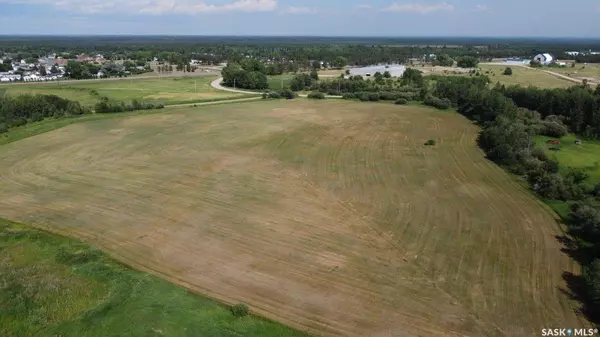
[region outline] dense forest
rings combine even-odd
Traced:
[[[302,67],[309,68],[311,60],[321,60],[333,65],[338,57],[344,57],[350,65],[364,65],[382,63],[404,62],[411,58],[421,58],[430,54],[444,54],[455,59],[466,56],[477,57],[481,59],[512,57],[531,57],[539,53],[550,53],[564,59],[566,51],[577,51],[600,50],[600,40],[587,39],[513,39],[491,38],[427,38],[307,37],[246,37],[152,36],[95,36],[91,37],[79,36],[72,37],[58,36],[2,36],[0,40],[0,53],[6,53],[15,58],[22,59],[42,57],[50,53],[64,53],[65,59],[80,54],[94,55],[98,53],[111,60],[128,59],[147,62],[154,58],[174,64],[187,63],[190,59],[201,60],[205,64],[216,64],[226,61],[238,61],[247,57],[273,61],[277,63],[292,61]],[[600,62],[600,55],[582,56],[580,62]]]

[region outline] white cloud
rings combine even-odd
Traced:
[[[423,14],[441,11],[454,11],[454,6],[446,2],[434,4],[410,3],[400,3],[394,2],[390,6],[383,9],[383,11],[394,12],[406,12],[419,13]]]
[[[372,9],[373,7],[372,5],[366,4],[360,4],[355,7],[358,9]]]
[[[284,13],[293,14],[302,14],[315,13],[316,11],[316,9],[307,7],[302,7],[290,6],[284,10]]]
[[[261,12],[272,11],[276,9],[278,4],[278,0],[239,0],[224,4],[208,4],[204,1],[188,0],[130,0],[126,1],[110,0],[62,0],[58,1],[48,0],[0,0],[0,3],[14,3],[43,4],[70,11],[85,13],[96,13],[115,12],[151,14],[157,15],[169,13],[188,14],[208,13],[231,12]]]
[[[489,11],[490,9],[487,5],[483,4],[479,4],[475,6],[475,10],[478,11]]]

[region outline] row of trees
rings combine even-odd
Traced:
[[[475,68],[479,63],[479,57],[468,55],[463,55],[457,56],[455,60],[447,54],[439,54],[431,61],[433,65],[437,65],[442,66],[449,67],[453,66],[455,61],[456,61],[458,67],[465,68]]]
[[[121,101],[111,100],[106,97],[101,97],[99,102],[95,104],[94,109],[96,113],[113,113],[120,112],[141,110],[160,109],[164,108],[164,104],[156,103],[144,102],[134,99],[128,103]]]
[[[542,89],[534,87],[530,87],[526,88],[514,86],[506,88],[499,85],[496,89],[512,100],[517,106],[537,111],[544,117],[554,115],[562,117],[565,123],[570,127],[573,132],[588,138],[600,139],[600,86],[593,90],[586,86],[575,86],[565,89]]]
[[[318,81],[318,76],[315,71],[310,74],[298,74],[294,76],[290,83],[290,88],[294,91],[299,91],[306,90],[317,91],[333,95],[341,95],[345,93],[374,92],[417,92],[424,87],[424,78],[421,72],[415,69],[407,69],[402,78],[391,78],[389,72],[382,73],[376,73],[374,79],[369,79],[365,80],[362,76],[351,76],[347,79],[342,77],[329,80]]]
[[[24,125],[30,122],[40,121],[48,117],[57,117],[79,115],[90,112],[89,110],[81,106],[78,102],[69,100],[53,95],[36,95],[25,94],[21,95],[0,95],[0,132],[6,132],[9,128]]]
[[[569,211],[566,215],[569,232],[575,239],[569,248],[577,250],[584,268],[582,280],[583,293],[579,294],[584,300],[585,312],[594,320],[600,319],[600,183],[594,184],[588,180],[588,175],[585,171],[576,169],[559,169],[559,163],[549,158],[543,148],[536,147],[533,136],[544,135],[559,137],[566,134],[568,125],[574,131],[591,129],[596,130],[599,119],[588,119],[575,116],[584,116],[588,104],[597,107],[598,101],[589,88],[581,87],[553,90],[513,87],[505,88],[499,85],[490,90],[479,78],[446,78],[435,85],[434,93],[439,97],[446,98],[454,104],[460,113],[480,123],[483,127],[478,139],[479,144],[489,158],[513,172],[524,176],[533,191],[545,200],[558,200],[569,204]]]

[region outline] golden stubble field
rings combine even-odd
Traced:
[[[246,302],[256,313],[320,335],[379,336],[536,336],[542,327],[583,327],[588,323],[576,314],[561,275],[566,272],[578,273],[576,265],[565,255],[555,237],[561,233],[554,216],[499,168],[485,160],[475,143],[478,128],[456,113],[436,111],[422,107],[347,102],[273,101],[194,108],[173,108],[161,114],[108,119],[76,124],[0,147],[0,216],[83,239],[105,250],[122,261],[228,303]],[[427,139],[437,139],[436,147],[422,146]]]

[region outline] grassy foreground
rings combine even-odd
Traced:
[[[157,277],[133,270],[113,260],[103,253],[75,240],[54,235],[5,220],[0,219],[0,336],[161,336],[302,336],[306,335],[276,323],[253,316],[237,318],[232,315],[228,308],[212,300],[198,296]]]

